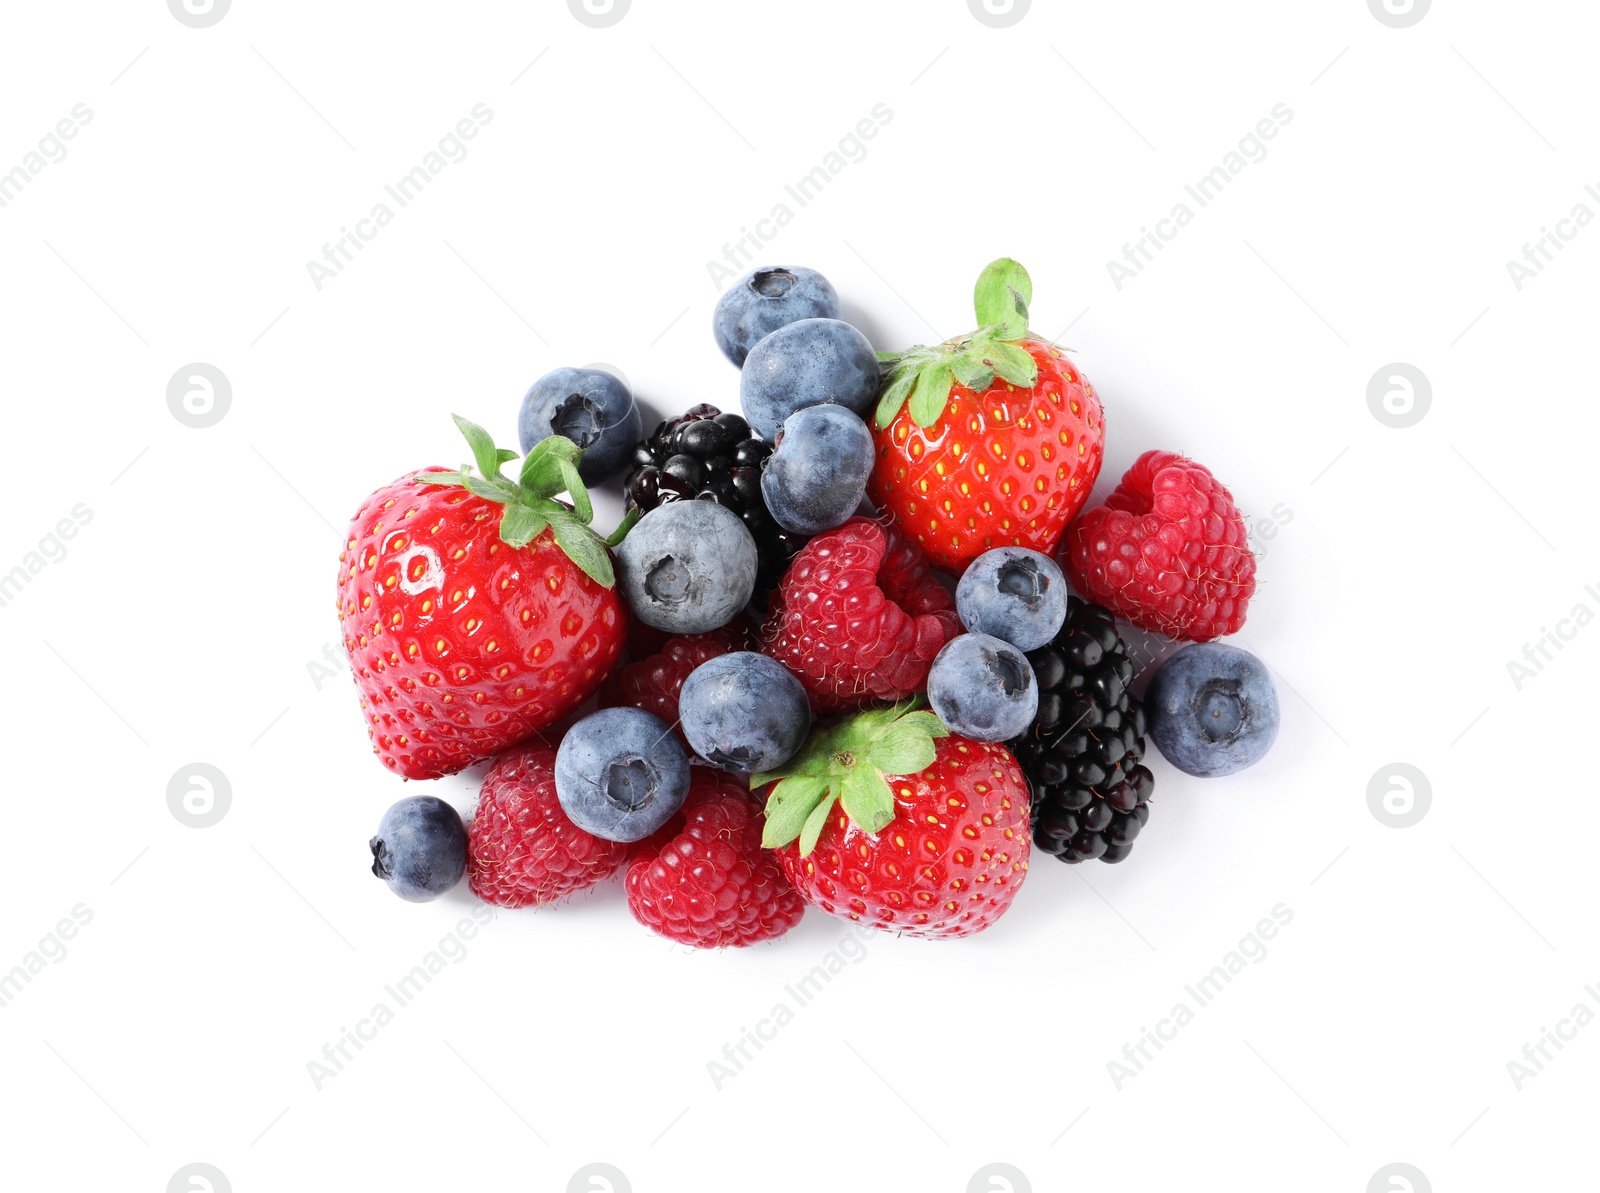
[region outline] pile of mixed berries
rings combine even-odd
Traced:
[[[984,269],[975,291],[977,330],[937,345],[881,354],[840,315],[835,288],[812,269],[762,268],[741,279],[716,305],[715,340],[740,371],[740,414],[702,403],[648,431],[628,385],[604,370],[559,368],[531,386],[519,412],[520,456],[458,416],[474,465],[409,473],[371,495],[354,516],[340,560],[338,615],[375,754],[402,778],[434,779],[492,759],[469,824],[440,798],[416,795],[391,806],[371,843],[374,872],[405,900],[431,900],[466,878],[476,897],[505,908],[551,904],[620,874],[633,916],[668,939],[700,947],[742,946],[783,935],[809,906],[913,937],[955,938],[986,928],[1012,904],[1036,848],[1067,862],[1125,860],[1150,818],[1154,777],[1145,762],[1147,736],[1176,769],[1196,777],[1230,774],[1261,760],[1277,735],[1278,705],[1269,673],[1251,653],[1214,641],[1241,629],[1255,586],[1255,562],[1231,494],[1205,467],[1170,451],[1145,451],[1101,505],[1084,511],[1101,468],[1105,424],[1099,396],[1062,349],[1028,331],[1031,279],[1008,258]],[[1145,683],[1118,621],[1185,643]],[[587,486],[621,480],[628,515],[608,538],[596,533]]]

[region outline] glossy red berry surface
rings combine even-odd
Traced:
[[[598,883],[618,872],[629,858],[629,846],[595,837],[571,823],[558,802],[554,776],[556,749],[540,739],[515,748],[500,756],[485,776],[478,805],[468,832],[468,880],[473,894],[488,903],[510,908],[548,904]]]
[[[1230,493],[1205,467],[1174,452],[1150,451],[1141,455],[1104,504],[1087,512],[1067,531],[1062,548],[1063,568],[1079,593],[1140,627],[1181,640],[1206,641],[1237,632],[1245,622],[1249,601],[1255,590],[1256,561],[1247,543],[1247,529]]]
[[[816,537],[797,555],[772,599],[763,631],[763,651],[798,675],[815,709],[827,711],[861,707],[873,701],[900,699],[923,687],[931,663],[941,647],[962,631],[950,594],[934,579],[922,554],[892,527],[859,517]]]
[[[985,929],[1006,911],[1025,877],[1030,859],[1029,790],[1016,760],[1005,746],[951,735],[937,739],[933,763],[913,776],[885,775],[894,800],[894,817],[880,832],[868,833],[850,819],[842,804],[836,804],[812,851],[803,857],[794,841],[777,850],[786,875],[808,900],[831,914],[914,936],[940,939],[962,937]]]
[[[1101,468],[1104,432],[1101,404],[1091,384],[1058,347],[1035,340],[1019,341],[1038,369],[1033,387],[1015,386],[997,376],[981,391],[955,383],[938,418],[926,427],[918,425],[908,402],[885,427],[875,430],[878,458],[868,490],[875,507],[889,514],[935,565],[958,572],[985,550],[1010,544],[1053,554],[1065,528],[1086,502]]]
[[[626,614],[617,594],[580,571],[545,530],[524,547],[510,547],[499,537],[504,506],[474,495],[458,485],[419,485],[406,476],[370,495],[353,517],[340,558],[337,614],[374,750],[387,767],[407,778],[424,779],[450,774],[506,748],[572,712],[598,688],[619,657],[626,632]]]
[[[761,845],[764,822],[760,806],[738,780],[710,769],[698,767],[676,831],[655,849],[637,851],[625,879],[629,906],[636,919],[659,934],[677,942],[701,948],[741,947],[781,936],[802,919],[805,903],[785,876],[777,857]]]

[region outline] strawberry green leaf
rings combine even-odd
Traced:
[[[558,459],[564,459],[570,462],[577,462],[583,454],[582,449],[572,440],[564,436],[552,435],[541,441],[536,447],[542,446],[545,453]]]
[[[979,328],[995,328],[999,338],[1010,340],[1018,339],[1026,334],[1032,293],[1031,279],[1025,268],[1013,259],[1003,257],[993,262],[982,271],[975,287],[974,302]]]
[[[841,805],[854,823],[865,831],[871,833],[879,832],[893,820],[895,813],[892,793],[881,771],[875,766],[857,766],[847,771],[841,783]]]
[[[1037,365],[1031,355],[1018,345],[997,341],[985,347],[985,358],[999,376],[1010,384],[1025,388],[1033,387],[1037,380]]]
[[[578,520],[586,524],[593,519],[593,508],[591,499],[581,479],[575,464],[566,458],[557,457],[557,462],[562,481],[573,503],[573,511]]]
[[[910,400],[910,412],[913,420],[920,427],[930,427],[943,411],[953,383],[950,365],[941,361],[936,361],[924,366],[918,378],[915,391]]]
[[[548,524],[547,519],[531,507],[520,502],[506,504],[500,527],[500,539],[508,545],[517,548],[525,546],[541,533]]]
[[[993,369],[985,364],[982,360],[963,355],[950,358],[951,370],[956,382],[973,391],[981,392],[988,389],[993,382],[995,374]]]
[[[463,485],[473,494],[487,500],[504,504],[515,500],[517,496],[516,489],[505,483],[466,474],[463,478]]]
[[[557,544],[575,565],[597,583],[606,588],[612,588],[616,582],[611,558],[604,544],[590,529],[562,507],[557,506],[548,511],[550,527]]]
[[[777,780],[768,801],[764,845],[783,845],[799,837],[802,856],[810,852],[827,823],[828,810],[837,799],[852,822],[867,832],[880,832],[896,818],[897,810],[886,775],[913,775],[935,761],[934,739],[949,734],[934,714],[920,710],[920,697],[896,705],[859,712],[813,732],[801,749],[779,770],[752,776],[753,788]]]
[[[869,747],[868,760],[885,774],[898,775],[913,775],[930,766],[935,759],[934,738],[948,735],[948,730],[932,713],[910,713],[882,731]]]
[[[875,422],[879,429],[888,428],[917,383],[918,371],[908,368],[898,372],[891,383],[886,387],[876,409]]]
[[[799,837],[798,851],[801,857],[807,856],[814,850],[822,832],[831,818],[835,800],[831,790],[824,798],[818,801],[815,807],[805,821]]]
[[[635,508],[628,511],[621,522],[614,531],[603,540],[606,546],[615,548],[622,542],[632,528],[642,516],[642,510]]]
[[[493,478],[497,476],[503,461],[492,437],[486,430],[474,423],[458,415],[452,415],[454,422],[470,446],[479,471],[486,478]]]
[[[828,782],[824,777],[796,775],[781,780],[767,799],[762,845],[769,848],[777,848],[787,844],[799,837],[807,821],[826,796],[827,805],[833,804]]]
[[[413,475],[412,482],[423,485],[435,484],[437,485],[466,486],[466,473],[459,471],[425,471]]]
[[[501,473],[502,465],[518,457],[515,452],[497,447],[484,429],[457,414],[453,419],[471,447],[481,476],[475,476],[466,464],[456,471],[418,472],[409,479],[420,485],[457,485],[484,499],[501,504],[500,540],[515,548],[525,547],[549,527],[560,550],[585,574],[608,589],[615,585],[614,568],[606,545],[588,526],[594,507],[576,466],[584,453],[573,440],[553,435],[534,445],[525,458],[516,482]],[[613,536],[616,542],[633,523],[629,517]],[[562,492],[569,494],[571,507],[553,499]]]
[[[519,484],[544,496],[561,491],[563,486],[561,478],[558,458],[552,454],[552,445],[556,437],[549,437],[537,443],[524,459],[520,472]]]
[[[921,697],[913,697],[895,704],[865,710],[857,714],[847,722],[849,739],[845,747],[855,752],[903,715],[916,707]]]

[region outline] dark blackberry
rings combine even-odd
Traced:
[[[678,417],[663,422],[634,448],[632,468],[625,483],[627,508],[648,511],[666,502],[694,498],[715,501],[735,511],[754,537],[758,550],[757,601],[777,585],[792,558],[809,539],[785,530],[770,517],[761,494],[761,469],[773,448],[752,435],[747,423],[738,413],[723,413],[710,404],[698,404]]]
[[[1064,625],[1050,644],[1028,653],[1040,690],[1038,713],[1031,729],[1010,743],[1032,789],[1032,823],[1036,847],[1069,863],[1099,858],[1109,863],[1124,860],[1148,818],[1154,775],[1141,764],[1145,749],[1146,717],[1141,703],[1130,694],[1135,667],[1110,610],[1071,596]]]

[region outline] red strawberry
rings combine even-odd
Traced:
[[[555,436],[538,443],[523,463],[519,482],[501,476],[500,466],[515,454],[498,450],[483,429],[457,417],[483,475],[433,470],[403,477],[368,497],[353,518],[340,559],[337,613],[375,751],[386,765],[406,778],[425,779],[453,773],[531,735],[573,711],[598,688],[620,655],[628,624],[605,544],[588,527],[593,508],[575,469],[581,451],[569,440]],[[552,500],[566,489],[573,506]]]
[[[1026,875],[1030,853],[1029,790],[1015,758],[1005,746],[951,735],[933,713],[904,705],[862,713],[814,734],[795,760],[778,772],[753,776],[755,785],[778,780],[768,796],[765,844],[778,848],[785,875],[810,901],[833,915],[920,937],[948,939],[980,932],[1005,912]]]
[[[1102,466],[1103,410],[1093,387],[1055,345],[1026,334],[1032,280],[1020,264],[1003,258],[986,267],[975,288],[979,331],[932,348],[921,346],[884,358],[886,387],[877,409],[875,435],[878,454],[868,493],[879,510],[893,515],[934,564],[957,572],[989,548],[1013,544],[1053,554],[1064,529],[1085,503]]]
[[[590,887],[618,872],[629,858],[629,845],[599,839],[574,825],[559,806],[554,777],[556,749],[540,738],[503,753],[486,774],[468,836],[468,878],[471,891],[484,902],[510,908],[545,905]]]
[[[727,626],[703,634],[669,636],[657,651],[614,672],[603,687],[600,700],[601,707],[624,706],[638,708],[656,715],[677,730],[680,738],[678,703],[683,684],[693,670],[705,662],[729,652],[752,649],[755,637],[749,622],[742,616]]]
[[[899,700],[922,687],[938,649],[962,631],[949,593],[933,578],[921,553],[890,527],[859,517],[812,539],[795,558],[770,602],[761,649],[798,675],[815,708],[822,711],[855,708],[877,700]]]
[[[625,878],[629,906],[636,918],[647,927],[679,943],[705,948],[738,947],[780,937],[803,918],[804,901],[787,880],[776,857],[762,846],[763,818],[760,807],[740,782],[723,773],[698,766],[675,833],[652,849],[636,851]]]
[[[1071,527],[1062,544],[1064,566],[1074,586],[1087,599],[1101,603],[1140,627],[1181,640],[1208,641],[1241,629],[1255,588],[1255,559],[1247,544],[1247,528],[1229,492],[1206,468],[1173,452],[1150,451],[1141,455],[1104,504],[1090,511]]]

